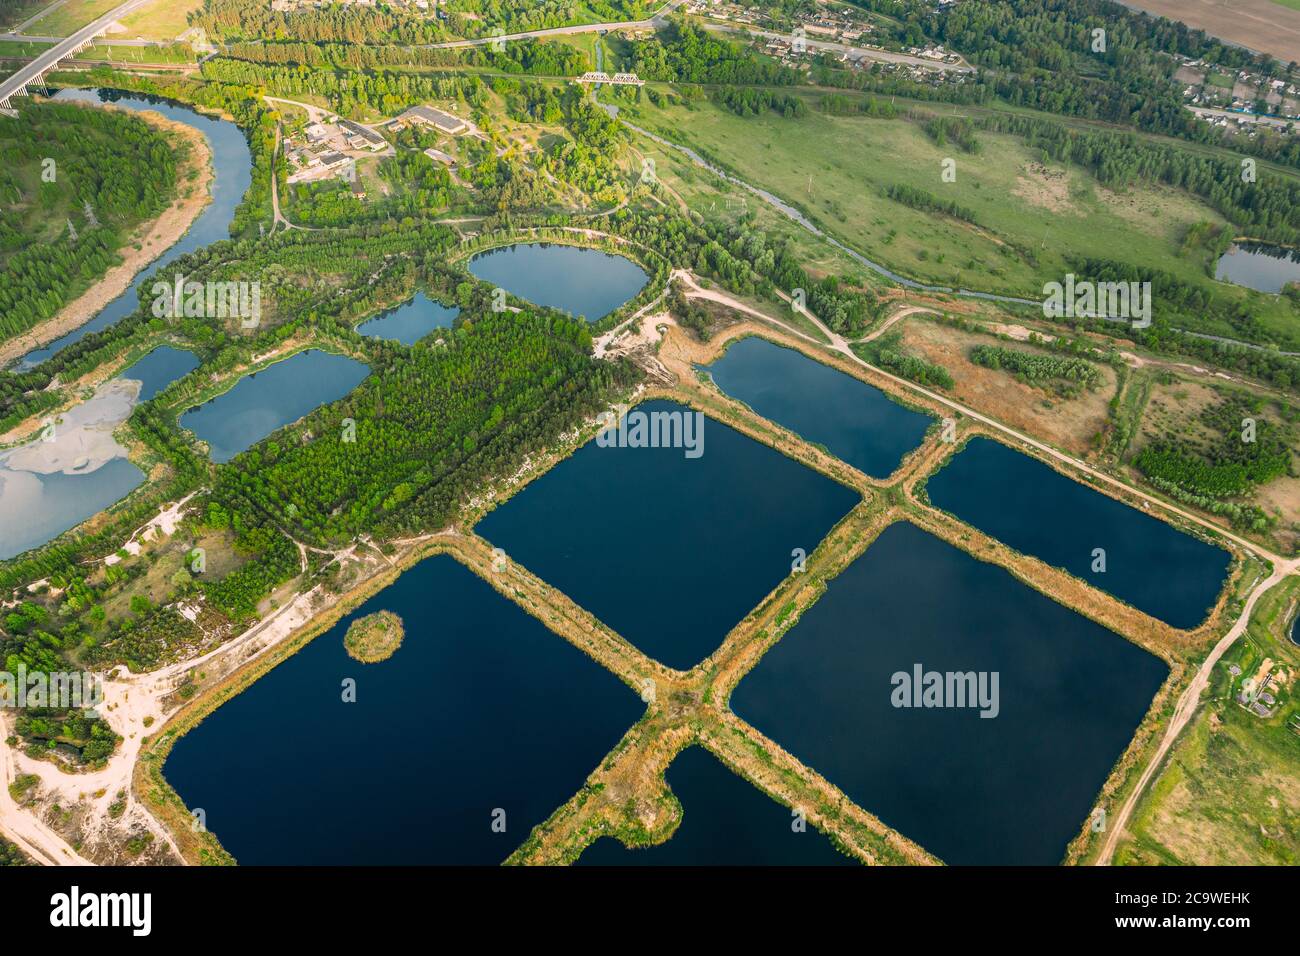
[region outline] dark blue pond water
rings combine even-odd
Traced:
[[[952,864],[1055,864],[1092,810],[1100,787],[1130,739],[1168,670],[1160,659],[1026,587],[1000,568],[977,560],[909,524],[891,525],[739,684],[730,701],[735,712],[845,791],[853,801]],[[976,708],[895,708],[893,674],[911,672],[918,663],[925,671],[998,672],[997,716],[983,719]]]
[[[1019,551],[1060,567],[1177,628],[1199,626],[1216,600],[1229,568],[1230,555],[1161,521],[1064,476],[1040,462],[989,439],[977,438],[927,482],[931,502]],[[1094,548],[1105,551],[1105,572],[1093,572]]]
[[[522,299],[561,310],[595,322],[637,295],[648,281],[648,276],[637,264],[626,258],[592,249],[541,243],[516,245],[479,254],[470,259],[468,269],[473,275]]]
[[[1244,243],[1234,246],[1218,260],[1216,278],[1268,293],[1278,293],[1289,283],[1300,282],[1300,251],[1266,244]]]
[[[368,366],[351,358],[316,350],[307,350],[241,379],[234,387],[199,407],[185,412],[180,418],[180,425],[193,431],[196,436],[209,444],[211,458],[217,463],[226,462],[284,425],[294,422],[316,408],[345,396],[368,375]]]
[[[86,324],[24,357],[19,367],[28,368],[36,365],[90,333],[104,329],[135,311],[139,304],[138,288],[177,258],[212,243],[230,237],[228,232],[235,210],[251,183],[251,154],[243,134],[233,123],[200,114],[182,105],[107,91],[65,89],[57,92],[55,99],[96,103],[109,101],[117,108],[134,111],[149,110],[196,129],[205,136],[212,154],[213,179],[211,185],[212,200],[180,240],[160,255],[151,266],[141,270],[129,288],[111,302]]]
[[[703,454],[689,459],[681,448],[599,447],[594,440],[483,519],[476,529],[484,538],[573,599],[641,649],[670,667],[686,669],[706,657],[791,569],[793,548],[811,553],[830,528],[860,499],[855,493],[716,421],[705,419]],[[675,403],[655,401],[639,405],[634,412],[688,411]]]
[[[802,833],[792,830],[792,810],[778,803],[727,768],[701,746],[691,746],[678,755],[666,771],[666,781],[684,807],[681,824],[668,841],[660,845],[630,850],[613,837],[598,838],[579,858],[578,864],[604,866],[639,865],[672,866],[698,865],[715,866],[812,866],[855,865],[856,861],[838,851],[830,841],[809,824]]]
[[[143,385],[138,398],[140,402],[148,401],[169,385],[199,366],[199,360],[192,352],[168,346],[162,346],[155,349],[121,373],[120,378],[139,380]]]
[[[445,306],[429,298],[423,293],[417,293],[410,301],[383,313],[359,325],[356,331],[366,336],[398,341],[405,345],[412,345],[437,328],[450,328],[460,308]]]
[[[94,471],[78,474],[55,473],[44,474],[6,469],[0,457],[0,496],[5,506],[0,509],[0,559],[8,558],[43,544],[124,498],[145,479],[145,473],[125,458],[112,459]]]
[[[722,357],[706,368],[723,392],[747,404],[755,412],[815,443],[825,446],[831,453],[871,476],[883,478],[892,473],[905,455],[919,445],[932,419],[898,405],[877,389],[849,375],[815,361],[794,350],[776,345],[758,337],[749,337],[731,345]]]
[[[501,862],[526,839],[531,829],[572,796],[645,709],[629,688],[447,556],[425,560],[225,705],[176,743],[163,771],[190,809],[203,808],[209,830],[243,864],[493,864]],[[405,622],[405,640],[393,657],[379,664],[359,664],[346,655],[341,641],[352,618],[383,609],[397,613]],[[343,703],[340,687],[346,678],[356,680],[356,702]],[[505,810],[506,832],[492,832],[492,814]]]

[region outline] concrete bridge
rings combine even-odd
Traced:
[[[128,0],[107,13],[58,42],[50,49],[42,53],[9,77],[0,82],[0,111],[12,116],[17,115],[12,102],[15,97],[27,95],[30,87],[43,85],[45,75],[57,68],[59,63],[86,48],[114,22],[121,17],[147,4],[152,0]]]

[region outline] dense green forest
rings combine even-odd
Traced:
[[[1007,102],[1048,112],[1133,125],[1145,131],[1201,141],[1218,140],[1222,134],[1184,109],[1178,87],[1171,80],[1177,62],[1162,54],[1175,53],[1234,66],[1249,66],[1267,75],[1276,75],[1283,68],[1269,58],[1224,45],[1175,21],[1144,17],[1108,0],[966,0],[954,6],[941,18],[933,35],[996,74],[995,90]],[[1237,138],[1233,146],[1293,166],[1300,164],[1300,146],[1293,138],[1263,132],[1253,139]],[[1095,51],[1095,29],[1104,30],[1104,51]]]
[[[77,764],[92,770],[103,766],[121,740],[103,719],[85,716],[80,710],[63,710],[39,707],[25,707],[17,714],[14,731],[26,744],[25,750],[29,756],[38,759],[47,756],[47,752],[59,751]]]
[[[590,15],[609,21],[637,20],[647,16],[651,6],[638,0],[588,0],[581,4],[568,0],[444,0],[439,5],[447,20],[440,20],[420,11],[382,6],[333,5],[289,11],[276,11],[260,0],[205,0],[203,8],[191,17],[191,22],[213,35],[231,39],[293,39],[314,42],[421,44],[446,40],[452,37],[481,37],[590,22]]]
[[[977,225],[978,221],[976,214],[971,210],[951,200],[943,200],[924,190],[904,184],[895,184],[885,188],[884,193],[888,198],[914,209],[926,212],[937,213]]]
[[[18,848],[17,846],[0,836],[0,866],[16,866],[31,865],[30,863]]]
[[[741,46],[715,37],[686,21],[674,19],[666,29],[654,37],[634,43],[633,69],[642,79],[696,83],[735,85],[793,85],[800,75],[795,70],[754,56]]]
[[[441,344],[409,349],[389,343],[377,345],[374,373],[347,398],[313,413],[282,439],[251,448],[220,471],[213,501],[253,527],[268,521],[316,544],[338,544],[366,531],[387,537],[443,527],[486,477],[510,473],[523,458],[611,401],[616,386],[630,384],[630,370],[590,358],[590,334],[584,322],[526,311],[518,314],[488,312],[466,323]],[[342,423],[346,418],[355,422],[354,443]]]
[[[480,66],[511,73],[552,76],[572,76],[591,68],[591,62],[581,51],[566,45],[529,40],[510,42],[501,52],[486,46],[458,49],[365,44],[313,43],[296,40],[275,42],[240,41],[229,44],[224,50],[224,55],[234,59],[270,66],[301,66],[319,69],[373,70],[388,66],[408,66],[434,68],[447,68]]]
[[[11,338],[53,315],[114,265],[121,245],[138,224],[159,214],[176,194],[177,156],[165,135],[141,118],[118,112],[49,102],[23,109],[16,118],[0,116],[0,339]]]
[[[231,235],[246,237],[259,235],[259,225],[270,223],[270,174],[275,138],[274,112],[261,99],[262,91],[254,84],[213,81],[199,82],[180,76],[129,74],[104,66],[73,76],[74,83],[172,99],[231,116],[244,133],[253,157],[252,181],[236,211],[230,230]]]

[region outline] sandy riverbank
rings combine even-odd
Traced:
[[[152,263],[183,236],[211,200],[211,186],[214,176],[211,150],[203,133],[151,111],[133,112],[171,137],[189,144],[188,156],[177,170],[178,197],[158,218],[140,225],[119,250],[122,260],[75,300],[69,303],[54,316],[19,336],[0,345],[0,367],[80,327],[126,290],[139,272]]]

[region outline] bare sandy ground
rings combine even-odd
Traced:
[[[199,492],[195,490],[175,504],[165,507],[152,519],[133,533],[123,547],[127,553],[134,556],[140,554],[143,549],[143,543],[168,537],[174,534],[185,512],[185,507]],[[110,566],[121,561],[119,554],[115,552],[104,559],[104,564]]]
[[[198,131],[149,110],[134,114],[165,131],[169,136],[190,143],[188,161],[177,170],[179,198],[156,219],[140,226],[119,251],[123,261],[108,270],[102,278],[51,318],[19,336],[0,345],[0,367],[80,327],[129,287],[135,276],[180,239],[211,200],[212,167],[210,150],[206,138]],[[191,170],[198,171],[194,180],[188,178]]]
[[[114,439],[113,433],[130,415],[139,395],[140,383],[130,379],[111,379],[99,387],[92,398],[73,407],[50,422],[51,436],[49,441],[40,437],[0,454],[0,467],[11,470],[47,474],[83,474],[97,469],[112,459],[126,456],[127,450]]]
[[[1126,7],[1183,22],[1219,38],[1257,51],[1269,53],[1285,63],[1300,61],[1300,11],[1269,0],[1118,0]]]

